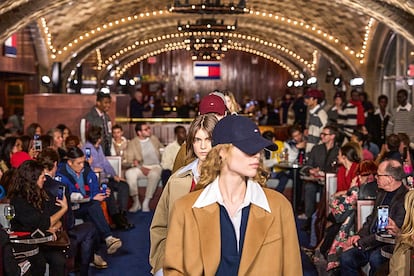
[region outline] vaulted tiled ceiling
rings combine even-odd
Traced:
[[[246,6],[251,12],[241,15],[214,15],[215,18],[231,23],[237,20],[238,29],[229,37],[234,44],[236,49],[260,54],[279,62],[294,70],[307,70],[311,73],[311,65],[318,55],[322,55],[335,65],[340,66],[344,64],[353,72],[357,72],[364,63],[369,49],[370,36],[378,24],[384,24],[414,44],[414,1],[391,0],[263,0],[246,1]],[[116,61],[120,67],[148,53],[153,53],[166,47],[167,44],[182,42],[187,34],[177,32],[177,22],[193,21],[202,16],[197,14],[187,14],[169,13],[168,7],[173,1],[157,0],[61,0],[57,1],[35,0],[7,0],[0,2],[0,39],[3,40],[13,32],[35,22],[40,29],[38,33],[44,37],[49,66],[53,61],[61,61],[65,71],[73,69],[77,63],[86,61],[99,67],[100,61],[104,72],[105,60],[108,64]],[[368,38],[366,52],[363,47],[366,34]],[[197,0],[189,3],[201,3]],[[231,2],[222,0],[224,4]],[[213,36],[223,34],[213,33]]]

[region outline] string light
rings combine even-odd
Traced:
[[[71,50],[82,41],[86,41],[100,35],[104,31],[115,28],[119,28],[119,25],[124,24],[129,24],[135,20],[139,20],[143,18],[163,16],[171,13],[167,10],[158,10],[139,14],[125,18],[117,19],[111,22],[108,22],[96,27],[95,28],[84,33],[75,38],[62,47],[62,49],[57,49],[53,44],[52,37],[45,18],[40,19],[42,28],[45,35],[47,46],[51,53],[50,55],[52,59],[56,59],[59,56]],[[325,40],[329,43],[338,44],[342,44],[343,49],[350,55],[358,59],[361,64],[364,63],[364,59],[369,37],[370,31],[374,22],[372,17],[365,28],[366,30],[360,51],[357,51],[348,46],[341,43],[339,39],[321,29],[318,26],[283,16],[275,15],[265,12],[250,10],[247,15],[258,17],[273,19],[284,24],[290,25],[296,28],[303,29]],[[160,40],[167,39],[165,35],[156,39]],[[298,54],[294,54],[298,57],[298,61],[302,59]],[[258,42],[262,44],[258,38],[253,38]],[[145,44],[150,43],[147,39]],[[268,45],[271,42],[265,41]],[[171,37],[177,37],[177,34]]]

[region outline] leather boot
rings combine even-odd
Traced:
[[[115,223],[116,227],[116,229],[123,230],[128,230],[129,228],[128,224],[126,224],[121,213],[117,213],[119,214],[116,214],[111,217],[113,222]]]
[[[133,204],[129,210],[127,211],[135,213],[136,212],[139,210],[141,210],[141,205],[139,200],[139,196],[137,195],[136,195],[132,197],[133,199]]]

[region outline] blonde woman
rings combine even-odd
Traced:
[[[292,207],[288,200],[282,194],[263,188],[267,174],[261,160],[261,151],[267,147],[274,147],[272,142],[262,138],[256,125],[248,118],[230,114],[219,121],[214,129],[212,139],[213,146],[202,166],[199,184],[203,189],[195,191],[177,200],[172,211],[166,244],[164,267],[164,275],[171,275],[302,275],[301,259]]]
[[[206,114],[197,116],[190,126],[186,144],[187,157],[195,160],[180,169],[170,177],[164,189],[155,211],[150,230],[151,245],[150,250],[150,263],[152,267],[152,273],[157,276],[162,274],[162,269],[164,260],[165,244],[170,216],[170,212],[175,201],[185,195],[194,190],[199,180],[201,166],[206,159],[207,155],[212,148],[211,141],[213,130],[218,120],[214,114]]]
[[[233,93],[228,91],[224,91],[226,92],[223,92],[225,98],[225,102],[226,106],[230,113],[231,114],[237,114],[241,110],[240,106],[237,102]]]
[[[406,195],[404,205],[406,212],[403,224],[401,228],[401,231],[397,239],[397,243],[390,261],[390,270],[389,275],[396,276],[410,275],[408,271],[408,275],[406,272],[410,266],[410,262],[411,256],[406,255],[410,253],[409,249],[414,248],[414,190],[410,190]]]

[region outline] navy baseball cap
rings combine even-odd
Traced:
[[[258,126],[250,119],[242,116],[234,115],[229,115],[220,120],[216,125],[213,131],[212,138],[212,145],[215,146],[219,144],[232,144],[245,153],[249,155],[255,154],[265,148],[272,151],[277,150],[277,146],[273,142],[266,139],[261,136]]]

